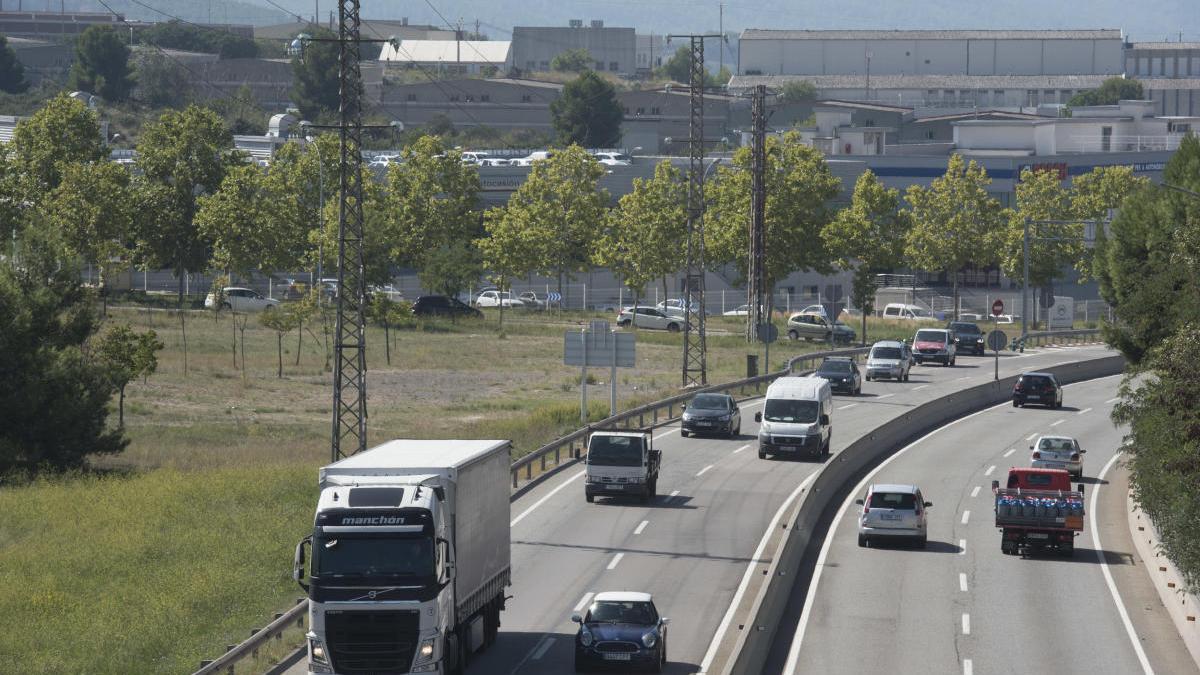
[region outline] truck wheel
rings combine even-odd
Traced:
[[[865,535],[859,534],[857,537],[857,542],[859,547],[867,547],[867,539]]]
[[[649,495],[651,499],[657,496],[657,479],[655,479],[649,483]]]
[[[1074,547],[1073,543],[1066,543],[1068,544],[1061,545],[1059,549],[1061,555],[1065,557],[1074,557]]]
[[[916,543],[918,548],[923,549],[927,549],[927,535],[919,537]]]
[[[758,452],[758,457],[761,459],[766,459],[768,454],[764,451],[760,449]]]
[[[500,625],[500,611],[498,603],[493,602],[486,611],[485,616],[485,636],[484,643],[485,647],[493,645],[497,638]]]
[[[594,503],[594,495],[590,494],[585,494],[585,498],[587,503]]]
[[[447,634],[444,641],[446,646],[447,668],[447,675],[463,675],[465,669],[464,654],[457,633],[452,632]]]
[[[651,495],[651,491],[649,485],[643,491],[639,499],[642,504],[647,504],[650,500]]]
[[[1014,408],[1018,408],[1020,407],[1020,403],[1016,400],[1013,400],[1012,404]]]

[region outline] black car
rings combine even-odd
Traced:
[[[716,393],[706,393],[695,396],[684,408],[681,421],[681,435],[686,437],[692,434],[707,433],[720,433],[732,438],[740,435],[740,411],[733,397],[728,394]]]
[[[826,379],[829,383],[832,391],[839,391],[856,395],[861,393],[862,381],[861,374],[856,364],[850,357],[826,357],[814,375]]]
[[[601,592],[596,595],[586,613],[572,615],[572,621],[581,624],[575,639],[574,667],[576,672],[609,667],[621,673],[635,669],[647,669],[652,672],[661,672],[667,661],[667,625],[670,619],[659,616],[650,594],[638,592]]]
[[[958,353],[968,352],[978,355],[984,355],[986,351],[985,336],[977,324],[970,322],[954,321],[947,324],[946,328],[954,333]]]
[[[417,297],[412,307],[412,313],[416,316],[464,316],[482,318],[482,312],[454,298],[442,295],[426,295]]]
[[[1053,374],[1041,372],[1031,372],[1020,375],[1014,385],[1012,397],[1013,407],[1019,407],[1033,403],[1044,405],[1051,408],[1061,408],[1063,397],[1062,387],[1057,381]]]

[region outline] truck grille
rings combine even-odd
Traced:
[[[787,436],[773,436],[772,439],[773,443],[777,445],[792,445],[801,446],[805,445],[807,438],[806,436],[795,437]]]
[[[341,611],[326,613],[326,636],[332,665],[338,673],[349,674],[391,672],[407,672],[412,663],[418,640],[419,630],[419,613],[414,611]]]
[[[595,648],[597,652],[622,653],[633,653],[639,650],[638,645],[632,642],[616,641],[611,641],[607,642],[598,642]]]

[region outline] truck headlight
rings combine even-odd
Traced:
[[[657,642],[657,635],[656,631],[652,630],[643,634],[641,638],[642,644],[647,648],[653,648]]]
[[[329,665],[329,662],[327,654],[323,644],[319,639],[309,638],[309,649],[311,658],[313,662],[325,665]]]
[[[417,663],[428,661],[435,655],[436,637],[423,640],[419,646],[417,654]]]

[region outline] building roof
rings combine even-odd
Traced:
[[[450,63],[485,64],[502,66],[509,61],[511,41],[402,40],[401,40],[397,45],[385,42],[378,61],[401,63]]]
[[[1120,29],[1072,30],[799,30],[745,29],[739,39],[804,40],[943,40],[1039,39],[1120,40],[1122,36]]]
[[[872,89],[1093,89],[1099,87],[1111,75],[872,75],[870,79]],[[780,86],[791,81],[809,81],[819,89],[866,89],[866,75],[735,75],[729,85],[729,89],[742,89],[761,84],[769,86]]]
[[[1180,50],[1200,50],[1200,42],[1133,42],[1127,44],[1127,49],[1136,50],[1167,50],[1171,51]]]
[[[913,111],[912,107],[890,105],[881,103],[858,101],[849,101],[833,99],[820,100],[815,103],[813,107],[847,108],[885,112],[908,113]]]
[[[949,114],[932,116],[915,119],[912,123],[917,124],[935,122],[982,119],[987,120],[1031,120],[1048,119],[1044,116],[1023,113],[995,110],[983,110],[976,112]]]

